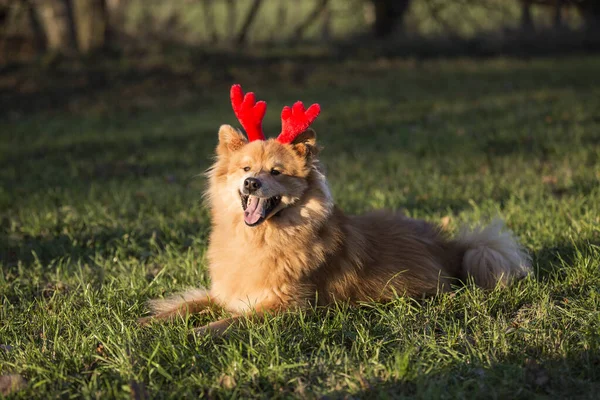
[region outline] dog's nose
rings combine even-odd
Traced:
[[[261,181],[255,178],[246,178],[244,182],[244,187],[249,193],[253,193],[261,187]]]

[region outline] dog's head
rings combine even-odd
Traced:
[[[252,92],[243,97],[240,86],[232,87],[231,97],[234,110],[246,131],[248,138],[230,125],[222,125],[219,131],[219,143],[216,150],[217,160],[211,169],[209,175],[211,179],[209,191],[215,217],[222,212],[240,213],[246,225],[252,227],[257,226],[277,216],[282,217],[286,214],[285,210],[298,205],[305,194],[313,186],[325,197],[330,197],[324,179],[318,170],[316,156],[318,152],[315,132],[308,127],[319,113],[319,105],[313,105],[306,111],[299,101],[291,108],[286,106],[282,113],[283,130],[278,138],[265,140],[261,125],[262,119],[266,110],[266,104],[262,102],[255,103]]]
[[[228,125],[223,125],[219,131],[219,143],[217,149],[217,162],[214,167],[215,184],[220,186],[220,191],[230,192],[227,198],[236,197],[237,204],[241,204],[240,212],[244,214],[244,222],[249,226],[256,226],[278,214],[282,210],[295,204],[308,189],[309,183],[308,177],[313,169],[317,152],[315,132],[311,129],[304,132],[291,143],[283,144],[274,139],[249,142],[239,131]]]

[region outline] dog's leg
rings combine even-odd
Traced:
[[[216,336],[222,336],[226,331],[229,327],[237,325],[245,318],[250,319],[257,321],[264,319],[265,313],[257,311],[251,314],[239,315],[212,322],[206,325],[194,329],[194,333],[198,335],[210,334]]]
[[[278,302],[274,303],[267,303],[257,304],[254,309],[245,314],[239,315],[235,315],[232,317],[216,321],[195,329],[194,331],[197,335],[210,334],[217,336],[221,336],[230,326],[239,324],[244,318],[251,319],[257,321],[263,320],[267,312],[274,314],[277,313],[286,308],[284,305]]]
[[[198,335],[211,334],[216,336],[220,336],[224,334],[227,329],[232,325],[239,323],[241,316],[236,316],[212,322],[208,324],[194,329],[194,333]]]
[[[164,299],[157,299],[149,301],[149,306],[152,311],[152,316],[141,318],[137,321],[144,326],[154,320],[171,320],[177,317],[195,313],[203,313],[208,312],[211,307],[215,306],[209,295],[208,291],[200,289],[193,289],[185,292],[176,294]]]

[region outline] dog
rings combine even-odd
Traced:
[[[463,232],[451,239],[441,228],[424,221],[412,219],[398,213],[379,211],[360,216],[347,216],[335,204],[318,157],[319,151],[314,130],[308,128],[320,113],[317,103],[306,109],[300,101],[282,110],[282,133],[275,139],[265,139],[262,122],[266,109],[266,102],[256,102],[253,92],[244,95],[239,85],[234,85],[230,93],[233,109],[247,135],[228,125],[220,126],[215,164],[207,171],[208,183],[207,195],[212,223],[208,252],[208,265],[211,281],[210,290],[196,289],[149,302],[152,316],[143,319],[144,323],[157,319],[171,319],[190,313],[200,313],[216,305],[231,313],[233,317],[209,323],[195,331],[220,334],[245,316],[259,317],[295,308],[327,305],[336,301],[361,302],[386,302],[399,295],[417,297],[430,296],[451,290],[453,285],[470,280],[485,290],[506,285],[529,274],[531,269],[529,257],[510,231],[504,230],[502,220],[485,227]]]

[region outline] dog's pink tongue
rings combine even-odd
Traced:
[[[256,223],[262,217],[264,217],[263,213],[264,211],[264,204],[265,200],[257,197],[251,196],[248,200],[247,206],[244,215],[244,219],[246,223],[251,225]]]

